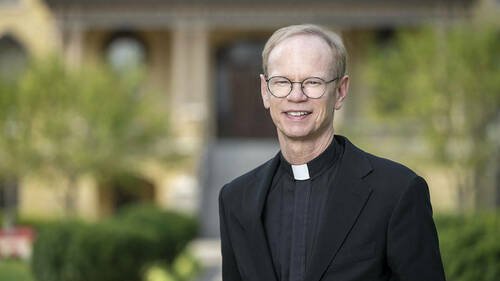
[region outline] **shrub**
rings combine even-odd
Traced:
[[[198,275],[202,269],[201,265],[197,259],[192,256],[189,252],[185,250],[175,260],[172,265],[168,266],[158,263],[153,265],[149,267],[144,277],[144,281],[185,281],[194,280]]]
[[[65,267],[67,262],[68,250],[73,240],[74,234],[84,227],[83,223],[73,221],[71,222],[64,222],[48,224],[39,231],[37,239],[33,247],[32,265],[32,269],[35,275],[41,281],[61,281],[68,280],[65,271]]]
[[[195,258],[189,253],[185,253],[178,256],[171,267],[171,270],[176,279],[184,281],[192,280],[192,277],[199,273],[201,270],[201,265],[196,258]]]
[[[194,219],[178,213],[170,211],[163,211],[151,205],[134,205],[123,208],[116,218],[124,224],[136,225],[141,228],[155,233],[158,244],[154,253],[158,260],[171,264],[174,260],[184,248],[188,242],[196,236],[197,232],[197,224]]]
[[[72,223],[65,222],[50,224],[42,228],[34,247],[32,268],[39,281],[85,281],[89,280],[110,281],[140,281],[146,267],[157,262],[163,262],[171,264],[184,247],[196,234],[196,224],[193,219],[171,212],[162,211],[152,206],[129,207],[114,218],[94,224]]]
[[[80,229],[75,233],[71,244],[66,255],[67,259],[64,269],[65,274],[68,278],[64,280],[79,281],[95,280],[104,281],[114,281],[118,280],[129,281],[141,281],[143,267],[154,260],[155,256],[151,255],[158,243],[154,234],[146,229],[142,229],[132,225],[123,225],[115,221],[111,221],[88,226]]]
[[[26,217],[20,216],[22,217],[17,217],[16,221],[16,225],[23,226],[31,227],[32,228],[37,232],[41,231],[43,228],[48,227],[52,225],[58,221],[54,218],[50,218],[30,217]]]
[[[446,274],[448,281],[500,281],[500,241],[499,237],[500,229],[500,214],[496,213],[478,213],[467,215],[449,215],[436,217],[436,224],[439,234],[441,251]]]

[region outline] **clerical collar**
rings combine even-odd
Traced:
[[[291,165],[293,176],[295,180],[306,180],[310,179],[308,166],[307,164],[304,164],[300,165]]]
[[[322,173],[334,164],[339,158],[341,151],[340,146],[341,144],[334,138],[329,146],[318,156],[309,162],[305,164],[301,165],[291,165],[283,156],[280,152],[280,168],[293,179],[298,180],[302,180],[313,179]]]

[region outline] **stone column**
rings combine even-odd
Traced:
[[[209,102],[208,96],[210,92],[209,73],[209,38],[207,28],[203,23],[179,22],[174,29],[172,38],[173,42],[172,53],[172,63],[171,104],[173,125],[175,133],[178,138],[182,143],[184,148],[198,150],[204,138],[205,132],[207,125]]]
[[[65,38],[64,42],[65,54],[65,58],[69,66],[76,67],[80,66],[83,59],[83,29],[80,24],[76,23],[69,28],[65,32]]]

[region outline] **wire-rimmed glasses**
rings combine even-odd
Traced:
[[[300,82],[294,82],[287,78],[282,76],[273,76],[266,80],[269,92],[274,96],[278,98],[284,98],[288,96],[291,92],[295,83],[301,84],[301,88],[303,92],[308,98],[317,99],[322,97],[326,91],[327,84],[335,81],[341,77],[335,77],[334,79],[327,81],[321,78],[317,77],[311,77],[307,78]]]

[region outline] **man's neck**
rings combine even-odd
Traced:
[[[310,139],[291,139],[284,136],[279,135],[280,148],[284,158],[291,164],[295,165],[299,165],[307,163],[315,158],[325,151],[332,141],[334,136],[334,132],[333,127],[318,138]]]

